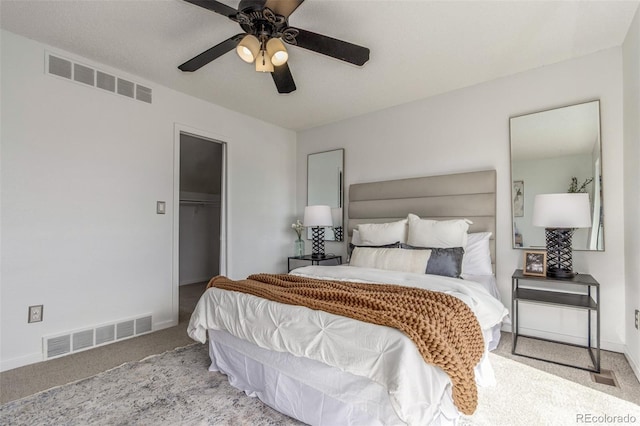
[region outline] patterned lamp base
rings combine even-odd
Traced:
[[[343,241],[343,227],[341,226],[337,226],[333,228],[336,241],[341,242]]]
[[[312,257],[317,258],[325,258],[324,245],[324,227],[312,227]]]
[[[567,228],[545,228],[545,232],[547,251],[547,276],[557,278],[573,278],[575,274],[572,269],[572,236],[575,229]]]

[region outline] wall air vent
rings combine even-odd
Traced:
[[[72,343],[73,351],[77,351],[88,348],[94,345],[94,331],[93,329],[87,330],[75,333],[72,334]]]
[[[152,103],[152,90],[149,88],[140,85],[136,85],[136,99],[144,102],[151,103]]]
[[[130,337],[134,335],[134,322],[132,319],[131,321],[127,321],[123,322],[117,324],[117,340],[122,339],[128,337]]]
[[[138,84],[129,80],[106,73],[102,71],[47,52],[46,57],[46,69],[48,74],[63,78],[110,92],[151,104],[152,102],[152,89]]]
[[[73,78],[72,77],[72,62],[64,59],[49,55],[48,68],[49,73],[61,77],[69,79]]]
[[[71,352],[71,348],[70,344],[71,342],[70,335],[64,335],[62,336],[54,337],[47,340],[47,358],[49,358],[69,353]]]
[[[108,325],[96,328],[96,345],[98,345],[114,341],[115,339],[115,325]]]
[[[117,87],[117,92],[118,94],[132,98],[134,97],[134,83],[120,78],[118,78],[117,81],[118,82]]]
[[[74,80],[88,85],[94,86],[94,70],[91,68],[75,63],[74,66]]]
[[[149,317],[140,318],[136,319],[135,334],[141,334],[146,333],[152,331],[152,320],[151,316],[147,316]]]
[[[115,92],[116,83],[116,78],[112,75],[107,74],[97,70],[97,74],[96,85],[97,87],[111,92]]]
[[[104,324],[94,327],[70,331],[65,333],[52,336],[43,336],[44,355],[46,359],[52,358],[89,349],[109,343],[147,333],[152,331],[152,315],[145,315],[143,316],[121,320],[110,324]]]

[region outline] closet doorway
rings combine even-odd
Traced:
[[[179,157],[179,198],[178,223],[178,286],[206,282],[217,275],[226,273],[225,214],[225,185],[226,143],[181,131],[179,135],[179,149],[176,150]]]

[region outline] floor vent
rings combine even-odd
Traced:
[[[619,387],[617,380],[613,371],[609,370],[601,369],[601,373],[591,373],[591,377],[593,381],[597,383],[615,387]]]
[[[47,68],[47,72],[52,75],[104,90],[147,103],[152,104],[152,89],[136,83],[72,61],[68,59],[51,54],[47,52],[46,56]]]
[[[43,342],[45,359],[53,358],[89,349],[114,342],[120,340],[151,332],[152,330],[152,315],[148,315],[119,321],[109,324],[105,324],[92,328],[77,330],[62,334],[44,337]]]

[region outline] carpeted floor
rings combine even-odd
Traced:
[[[179,308],[179,322],[177,326],[158,331],[131,339],[121,341],[89,350],[50,360],[10,370],[0,373],[0,403],[5,403],[47,389],[89,377],[127,362],[140,360],[146,357],[190,344],[194,342],[186,333],[187,324],[200,296],[204,292],[207,282],[181,286],[179,290],[180,297]]]
[[[268,407],[256,398],[251,398],[231,386],[224,374],[208,372],[209,361],[207,345],[193,344],[141,360],[131,362],[75,383],[51,389],[26,398],[11,402],[0,407],[0,417],[3,425],[142,425],[162,426],[167,425],[294,425],[298,422]]]
[[[193,344],[186,347],[177,349],[136,362],[131,362],[75,383],[51,389],[1,406],[0,415],[3,424],[19,426],[48,424],[83,425],[229,425],[299,425],[300,423],[270,408],[257,399],[250,397],[230,386],[225,375],[206,371],[209,363],[206,345]],[[491,353],[491,361],[495,371],[498,385],[479,389],[479,405],[473,416],[464,416],[459,423],[465,426],[528,425],[564,425],[580,423],[580,416],[606,419],[614,416],[636,421],[640,420],[640,407],[634,404]]]
[[[618,384],[616,387],[594,382],[590,372],[515,355],[511,353],[512,342],[510,333],[503,332],[499,346],[493,353],[551,374],[634,403],[640,405],[640,384],[624,355],[620,353],[605,351],[601,351],[601,369],[612,371]],[[562,362],[566,362],[587,367],[591,366],[590,358],[586,349],[565,345],[560,345],[533,339],[519,337],[518,342],[518,353],[537,356]]]
[[[0,403],[6,403],[54,387],[87,378],[130,361],[134,361],[193,343],[186,333],[186,327],[190,315],[205,287],[205,283],[184,286],[180,287],[180,322],[178,326],[76,354],[0,373]],[[512,355],[511,350],[511,335],[503,332],[501,344],[494,353],[552,374],[640,405],[640,384],[622,354],[602,351],[602,367],[613,371],[619,384],[618,388],[592,382],[589,372],[583,371]],[[519,351],[527,352],[531,350],[543,351],[547,355],[580,361],[585,359],[586,351],[559,345],[546,346],[537,341],[522,341]]]

